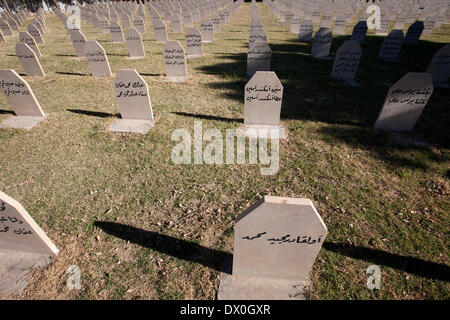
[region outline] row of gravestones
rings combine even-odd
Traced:
[[[12,70],[4,70],[4,84],[9,86],[3,88],[6,96],[17,116],[4,121],[0,126],[7,127],[30,129],[46,117],[39,104],[25,80]],[[111,131],[122,132],[128,132],[147,133],[154,123],[150,100],[148,96],[148,89],[142,91],[117,94],[118,102],[122,118],[110,127]],[[111,77],[112,73],[105,50],[101,47],[97,41],[86,41],[79,29],[70,30],[71,38],[77,53],[82,52],[86,58],[93,76],[104,76]],[[163,53],[166,70],[167,81],[184,81],[188,78],[185,52],[179,41],[167,41]],[[20,60],[24,69],[28,75],[45,76],[35,51],[26,43],[16,43],[16,53]],[[186,38],[188,50],[188,57],[202,56],[202,36],[195,28],[192,33],[187,33]],[[140,81],[145,83],[136,88],[147,87],[147,85],[135,70],[134,76],[130,74],[131,70],[119,70],[116,77],[117,82],[126,83],[125,77],[137,78],[132,82],[136,84]],[[129,105],[133,105],[142,112],[126,112],[121,101],[131,97],[141,97],[144,101],[136,101]],[[22,110],[27,104],[31,110]],[[242,2],[237,3],[237,8]],[[27,88],[21,91],[20,88]]]
[[[446,86],[450,76],[450,45],[446,45],[435,54],[427,69],[427,73],[409,73],[391,87],[374,127],[378,129],[394,131],[411,131],[418,120],[433,91],[433,81],[435,86]],[[247,61],[247,70],[249,78],[259,71],[270,70],[271,53],[256,5],[251,7],[251,16],[249,46]],[[355,37],[357,40],[348,40],[338,49],[331,74],[332,79],[338,80],[350,85],[357,85],[354,80],[362,53],[359,41],[364,41],[364,37]],[[249,125],[247,129],[256,132],[262,131],[265,133],[269,127],[276,130],[277,137],[284,138],[285,134],[284,128],[279,124],[281,107],[281,101],[278,107],[272,105],[266,109],[261,106],[265,103],[251,96],[249,101],[254,101],[262,108],[252,113],[252,119],[245,118],[247,114],[244,110],[244,122]],[[330,49],[332,36],[328,28],[320,28],[314,38],[311,56],[315,58],[323,59],[327,57]],[[379,56],[384,59],[394,58],[398,56],[399,47],[393,50],[394,45],[403,43],[402,31],[398,30],[401,34],[400,41],[397,40],[397,35],[393,31],[385,40]],[[274,97],[264,96],[264,101],[273,101]],[[262,82],[261,88],[270,88],[269,84]],[[259,44],[261,50],[254,50],[255,44]],[[254,91],[259,92],[258,87]],[[249,102],[246,97],[245,103]],[[252,78],[250,82],[256,81]],[[281,85],[277,79],[277,83]]]
[[[309,199],[265,197],[237,217],[235,229],[234,252],[231,271],[222,275],[218,295],[218,299],[268,299],[301,297],[308,283],[309,273],[327,234],[327,228]],[[11,267],[20,255],[22,269],[59,252],[56,247],[19,203],[0,191],[0,264]],[[252,128],[259,128],[263,125],[267,129],[278,125],[283,93],[283,87],[273,71],[257,71],[245,86],[244,126],[248,134]],[[114,123],[111,128],[127,126],[127,118],[142,122],[140,126],[149,127],[154,124],[147,84],[135,70],[119,70],[114,83],[114,89],[122,118]],[[392,109],[397,110],[399,104],[411,108],[423,109],[432,91],[431,79],[419,74],[409,74],[391,87],[380,117],[392,122],[392,116],[399,117],[399,113],[392,114]],[[28,111],[33,103],[37,112],[30,117],[44,115],[28,85],[13,70],[0,70],[0,82],[2,90],[15,111],[21,108]],[[0,283],[0,290],[11,290],[16,288],[17,278],[24,277],[23,273],[2,272]],[[3,268],[1,270],[17,270],[17,268]]]
[[[279,20],[294,33],[298,33],[302,21],[308,21],[312,23],[317,23],[322,27],[333,28],[333,34],[345,34],[346,25],[351,25],[352,21],[367,20],[372,14],[372,10],[378,10],[380,18],[378,27],[376,25],[376,34],[386,35],[389,30],[389,26],[393,24],[393,28],[403,30],[406,24],[415,22],[417,20],[423,21],[425,29],[423,34],[428,35],[434,30],[438,30],[445,22],[450,22],[450,9],[444,0],[434,0],[420,5],[409,2],[401,3],[397,1],[389,3],[389,1],[376,1],[377,9],[372,9],[368,7],[376,3],[357,2],[350,0],[336,2],[324,1],[313,1],[315,2],[282,0],[274,1],[268,0],[264,2]],[[396,2],[399,6],[391,6]]]
[[[218,295],[218,299],[297,299],[302,297],[309,282],[309,273],[327,234],[327,228],[309,199],[283,198],[266,196],[237,217],[235,229],[234,253],[232,265],[232,272],[224,273],[220,285]],[[58,249],[20,203],[0,191],[0,267],[0,292],[13,293],[24,289],[24,278],[28,269],[48,263],[51,256],[58,254]],[[114,88],[122,118],[113,124],[111,128],[128,126],[127,117],[140,122],[142,127],[149,127],[155,123],[147,118],[153,118],[147,84],[135,70],[119,70],[114,81]],[[272,113],[272,108],[280,110],[283,89],[274,72],[257,72],[247,84],[245,90],[245,104],[246,124],[263,108],[264,112]],[[41,118],[45,116],[29,86],[18,74],[11,70],[0,70],[0,86],[16,113],[26,112],[29,118]],[[277,256],[276,262],[272,259]]]
[[[310,200],[286,198],[265,197],[236,218],[234,253],[231,274],[224,274],[221,280],[218,299],[266,299],[300,297],[308,283],[308,275],[327,233],[326,227]],[[17,201],[0,192],[0,247],[1,263],[8,265],[11,260],[11,251],[22,256],[30,265],[45,256],[56,254],[58,250]],[[260,131],[261,127],[268,129],[278,126],[283,94],[283,87],[274,72],[257,71],[245,86],[244,130],[248,133],[255,128]],[[143,123],[150,127],[154,123],[148,119],[152,114],[148,86],[135,70],[120,70],[117,74],[114,83],[114,89],[122,116],[137,120],[144,114]],[[417,109],[423,108],[432,92],[431,79],[419,74],[409,74],[391,87],[379,118],[392,122],[392,117],[399,119],[402,115],[397,113],[399,105]],[[20,100],[27,96],[27,100],[22,106],[32,105],[31,98],[37,103],[27,83],[11,70],[0,70],[0,83],[9,103],[20,105]],[[11,278],[15,276],[6,274],[2,281],[11,284]],[[121,127],[118,120],[111,127]]]

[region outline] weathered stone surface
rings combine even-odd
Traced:
[[[390,88],[382,109],[375,124],[375,129],[391,131],[411,131],[418,120],[430,97],[433,91],[433,85],[430,73],[408,73]]]
[[[114,82],[114,89],[117,101],[122,118],[113,123],[110,127],[110,131],[119,132],[128,132],[146,134],[150,128],[154,126],[154,121],[148,86],[146,82],[139,74],[136,70],[128,70],[124,69],[117,72]]]
[[[21,63],[22,66],[25,72],[28,76],[37,76],[44,77],[45,74],[34,51],[25,43],[17,43],[15,49],[16,55]]]
[[[85,41],[85,55],[87,59],[89,66],[93,76],[98,77],[111,77],[112,75],[110,67],[105,50],[101,47],[97,41]]]

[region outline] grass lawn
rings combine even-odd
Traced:
[[[356,79],[360,87],[346,87],[329,80],[333,61],[315,61],[308,56],[312,45],[299,42],[262,4],[258,4],[268,42],[272,49],[272,66],[284,87],[281,121],[289,130],[288,139],[280,142],[280,169],[275,176],[261,176],[260,165],[174,165],[171,160],[171,149],[178,143],[170,141],[172,132],[180,127],[193,131],[194,121],[202,121],[203,130],[237,128],[242,125],[250,4],[245,2],[213,42],[204,44],[204,57],[188,61],[189,82],[176,84],[164,82],[163,44],[156,44],[149,16],[143,39],[147,57],[142,60],[127,60],[127,44],[112,44],[109,36],[83,22],[82,30],[88,40],[97,40],[106,50],[113,73],[120,69],[136,69],[148,83],[156,124],[146,136],[110,133],[107,128],[119,117],[111,79],[91,77],[86,60],[75,60],[75,52],[63,25],[55,15],[49,16],[40,59],[46,78],[25,77],[49,118],[30,131],[0,129],[0,190],[19,201],[54,242],[61,252],[48,267],[34,271],[28,288],[21,299],[214,299],[218,288],[223,260],[232,256],[234,219],[241,212],[264,195],[311,198],[330,232],[311,273],[310,299],[450,299],[449,245],[450,139],[450,89],[436,89],[412,133],[379,132],[372,129],[390,86],[408,72],[424,72],[434,53],[450,40],[450,25],[444,25],[439,32],[423,37],[419,45],[402,47],[400,63],[383,62],[376,58],[384,38],[368,34]],[[13,69],[23,75],[23,70],[14,54],[18,33],[0,45],[0,68]],[[381,267],[381,290],[373,291],[366,288],[366,269],[373,263]],[[83,289],[70,291],[66,285],[66,271],[70,265],[80,266]],[[2,94],[0,100],[0,122],[12,116],[11,110]],[[350,37],[333,37],[331,56]],[[169,38],[179,40],[185,47],[184,34],[169,33]]]

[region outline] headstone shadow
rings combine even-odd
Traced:
[[[65,109],[68,111],[73,113],[85,115],[90,116],[100,117],[102,118],[115,117],[120,118],[120,114],[118,113],[114,113],[116,114],[103,112],[85,110],[75,109]]]
[[[130,226],[112,222],[102,221],[95,221],[94,226],[98,227],[108,234],[121,239],[158,252],[169,255],[176,258],[200,264],[204,266],[218,271],[222,271],[224,260],[232,259],[232,254],[222,251],[208,248],[194,243],[155,232],[141,229]]]
[[[183,112],[172,112],[172,114],[175,114],[180,116],[196,118],[206,120],[210,120],[226,122],[242,122],[243,120],[244,119],[230,118],[222,117],[209,115],[195,114]]]
[[[355,259],[364,261],[375,264],[392,268],[429,279],[450,282],[450,267],[446,265],[438,263],[425,261],[419,258],[399,255],[376,249],[368,248],[341,243],[324,242],[323,249]]]

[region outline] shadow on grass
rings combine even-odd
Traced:
[[[363,52],[355,80],[362,86],[356,87],[346,86],[329,78],[334,62],[317,60],[310,57],[311,44],[288,39],[282,43],[269,44],[272,50],[272,59],[271,70],[275,71],[284,87],[281,115],[281,120],[302,120],[366,128],[372,128],[378,116],[390,87],[408,72],[424,72],[433,56],[444,44],[421,40],[417,45],[403,46],[400,55],[401,62],[396,63],[386,62],[377,58],[384,37],[367,35],[365,42],[362,46]],[[229,54],[218,53],[219,63],[198,67],[199,72],[221,76],[223,80],[207,84],[211,89],[220,89],[222,96],[243,103],[244,99],[244,88],[247,81],[246,74],[247,53]],[[446,147],[450,145],[447,129],[450,125],[450,110],[447,105],[450,98],[450,90],[436,88],[430,99],[413,132],[422,136],[430,143]],[[329,56],[335,57],[337,49],[351,36],[338,36],[333,38]],[[365,141],[369,146],[371,141]]]
[[[14,111],[8,110],[4,110],[0,109],[0,114],[10,114],[14,115],[15,114]]]
[[[209,115],[194,114],[190,113],[180,112],[172,112],[170,113],[182,116],[196,118],[206,120],[212,120],[226,122],[243,122],[243,119],[229,118],[222,117]]]
[[[54,72],[57,74],[67,75],[78,76],[91,76],[91,74],[86,74],[71,72]]]
[[[114,117],[119,117],[120,119],[120,114],[118,113],[115,114],[102,112],[85,110],[75,109],[65,109],[68,111],[73,113],[91,116],[99,117],[103,118]]]
[[[94,226],[98,227],[108,234],[133,243],[174,257],[180,259],[201,264],[206,267],[211,268],[217,271],[222,271],[224,261],[232,258],[232,254],[226,252],[204,247],[194,243],[162,234],[137,228],[130,226],[112,222],[102,221],[95,221]]]
[[[450,267],[446,265],[422,260],[422,259],[394,254],[380,250],[355,246],[343,243],[334,243],[326,242],[322,245],[324,249],[355,259],[361,260],[378,265],[382,265],[388,267],[407,272],[424,278],[442,281],[450,282]]]
[[[427,141],[423,140],[421,136],[414,133],[405,133],[380,131],[368,128],[350,127],[339,126],[333,127],[329,126],[320,128],[318,132],[321,134],[322,140],[330,144],[336,145],[343,143],[353,148],[368,151],[371,156],[380,160],[394,167],[407,167],[425,170],[429,168],[431,162],[442,163],[449,161],[450,157],[444,153],[437,153]],[[447,146],[449,145],[443,141]]]
[[[78,57],[77,55],[69,54],[56,54],[53,56],[64,57]]]
[[[157,73],[138,73],[142,76],[156,76],[154,77],[158,76],[160,76],[163,74]]]

